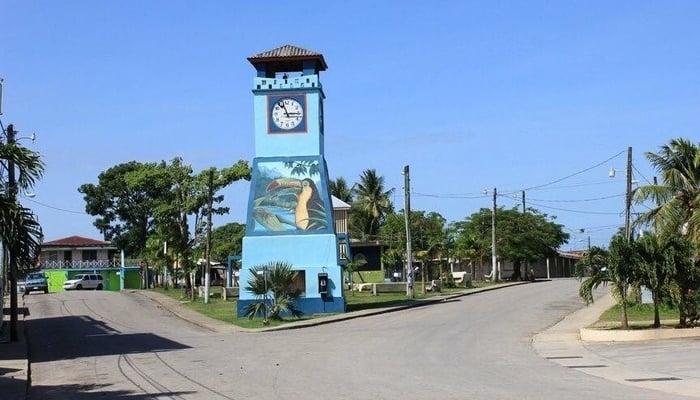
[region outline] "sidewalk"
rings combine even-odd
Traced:
[[[0,339],[0,397],[5,400],[21,400],[26,398],[26,394],[28,383],[29,368],[28,357],[28,349],[24,329],[24,323],[20,320],[17,325],[19,341],[10,342],[9,321],[9,317],[5,322]]]
[[[685,363],[677,356],[679,351],[687,351],[700,352],[692,346],[685,346],[673,341],[643,341],[620,343],[627,339],[616,337],[617,333],[611,330],[602,335],[608,340],[604,343],[587,342],[581,340],[581,333],[587,327],[596,322],[601,314],[615,304],[613,297],[608,293],[597,299],[592,305],[585,307],[566,317],[556,325],[536,335],[533,339],[533,347],[538,354],[546,359],[577,371],[622,384],[674,394],[700,398],[700,373],[684,372],[678,368],[678,363]],[[696,337],[700,336],[700,329],[674,329],[677,338],[687,338],[688,331],[694,331]],[[657,343],[660,348],[652,349]],[[612,347],[611,342],[619,343]],[[666,353],[661,357],[658,353]],[[634,353],[634,357],[627,356]]]

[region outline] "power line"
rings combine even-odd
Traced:
[[[539,207],[553,210],[569,212],[582,214],[595,215],[619,215],[619,213],[613,212],[602,212],[590,211],[574,210],[555,207],[548,206],[540,204],[534,203],[529,203],[531,204]]]
[[[411,195],[422,197],[440,198],[447,199],[476,199],[488,197],[488,195],[481,193],[451,194],[432,194],[422,193],[411,191]]]
[[[569,199],[555,200],[539,199],[529,198],[530,201],[551,202],[571,203],[578,202],[587,202],[605,200],[615,198],[624,197],[626,194],[616,194],[618,195],[613,195],[601,197],[584,199],[574,200]]]
[[[623,150],[615,155],[597,164],[590,167],[566,176],[544,184],[522,189],[523,191],[527,191],[547,186],[557,183],[575,176],[593,169],[608,162],[626,152],[628,150]]]
[[[79,211],[70,210],[57,207],[46,204],[29,198],[25,198],[25,200],[27,200],[38,205],[52,209],[64,212],[83,215],[91,215],[87,213]]]
[[[632,166],[634,170],[647,184],[651,185],[653,183],[648,179],[638,170],[634,164]]]

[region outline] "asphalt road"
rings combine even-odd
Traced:
[[[250,333],[216,333],[185,321],[135,292],[82,291],[27,296],[25,301],[31,313],[27,320],[30,344],[31,380],[29,399],[378,399],[624,399],[682,399],[669,394],[618,384],[559,365],[538,355],[532,347],[532,337],[583,305],[577,295],[578,283],[575,279],[522,285],[468,296],[451,301],[389,313],[294,330]]]

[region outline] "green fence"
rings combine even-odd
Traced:
[[[102,275],[104,282],[104,290],[116,291],[120,291],[120,269],[94,269],[88,270],[66,269],[52,269],[43,271],[47,277],[49,286],[49,292],[57,292],[64,291],[63,286],[64,282],[71,279],[77,274],[96,273]],[[124,280],[124,289],[137,289],[141,288],[141,283],[142,279],[139,267],[124,268],[125,273]]]

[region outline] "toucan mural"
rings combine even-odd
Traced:
[[[318,160],[301,159],[291,160],[287,159],[273,161],[257,160],[257,165],[254,171],[258,174],[254,178],[255,186],[253,192],[251,216],[248,226],[249,231],[259,234],[281,232],[307,231],[311,232],[328,231],[330,224],[329,219],[332,215],[332,209],[328,202],[329,195],[322,177]]]

